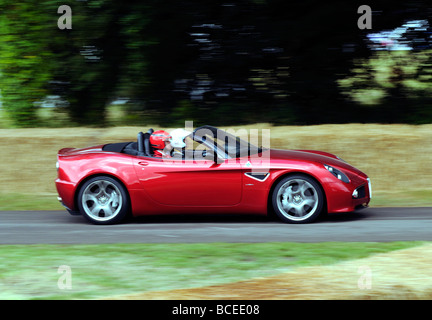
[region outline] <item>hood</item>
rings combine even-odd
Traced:
[[[320,151],[310,150],[288,150],[270,149],[270,156],[271,160],[292,160],[307,161],[325,164],[333,166],[350,171],[361,176],[365,176],[365,174],[359,170],[337,157],[336,155]]]

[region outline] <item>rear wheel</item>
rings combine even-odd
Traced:
[[[304,175],[292,175],[281,180],[276,186],[272,195],[272,202],[274,210],[280,219],[285,222],[292,223],[306,223],[314,221],[320,214],[323,208],[324,200],[324,196],[320,186],[316,181],[309,177]]]
[[[116,180],[107,176],[97,176],[86,181],[82,186],[78,195],[78,207],[83,216],[93,223],[98,224],[112,224],[121,222],[127,215],[129,208],[129,203],[125,187]]]

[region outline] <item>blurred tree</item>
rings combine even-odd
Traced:
[[[124,62],[124,42],[122,38],[119,20],[124,11],[122,3],[105,0],[96,0],[84,2],[73,1],[70,5],[73,10],[73,28],[69,30],[54,29],[51,41],[51,49],[56,58],[56,67],[53,77],[53,88],[69,102],[69,109],[72,118],[76,123],[90,125],[105,125],[105,111],[107,103],[116,97],[116,90],[120,73],[120,69]]]
[[[50,35],[50,23],[55,23],[55,16],[51,15],[43,7],[36,5],[38,1],[28,1],[16,3],[2,0],[0,5],[0,88],[3,102],[3,106],[13,120],[15,124],[22,126],[33,126],[37,124],[35,113],[36,107],[35,103],[44,98],[48,91],[48,82],[51,78],[54,65],[53,54],[48,50]]]
[[[246,0],[231,2],[201,2],[189,0],[180,2],[169,0],[162,6],[152,2],[150,18],[144,29],[146,34],[152,36],[153,44],[146,47],[146,78],[141,89],[147,108],[160,111],[160,123],[167,124],[173,122],[187,105],[187,112],[194,110],[194,120],[199,122],[224,123],[242,123],[268,121],[281,124],[292,123],[319,123],[325,121],[336,121],[343,122],[352,110],[342,98],[336,83],[339,75],[349,69],[353,57],[364,53],[359,49],[363,40],[357,26],[357,6],[341,0],[330,3],[314,0],[307,0],[300,2],[289,2],[281,0],[258,1]],[[346,50],[347,43],[352,50]]]
[[[124,62],[124,47],[119,20],[124,11],[123,4],[110,1],[96,0],[86,2],[45,0],[41,1],[29,0],[17,3],[0,0],[0,85],[4,107],[18,126],[32,126],[37,124],[35,103],[41,100],[48,94],[57,94],[67,101],[72,119],[75,123],[100,125],[104,124],[106,103],[114,98],[121,66]],[[73,26],[71,30],[60,30],[57,25],[57,21],[60,16],[57,12],[58,7],[64,4],[69,5],[72,9]]]
[[[137,2],[126,8],[125,4],[118,8],[123,11],[121,15],[117,15],[118,19],[119,35],[123,40],[123,60],[121,64],[119,77],[119,85],[118,89],[121,96],[131,97],[136,101],[143,101],[145,97],[145,93],[143,91],[150,83],[147,72],[148,64],[148,59],[147,52],[149,47],[157,44],[156,38],[147,31],[150,20],[150,15],[153,9],[149,1]]]
[[[197,123],[212,122],[245,122],[262,120],[261,116],[265,114],[269,115],[267,107],[281,110],[287,95],[287,89],[284,82],[288,77],[288,59],[283,49],[279,47],[276,39],[262,27],[269,23],[268,17],[262,10],[266,6],[248,0],[238,1],[234,3],[187,1],[179,1],[168,0],[162,6],[155,1],[147,2],[150,7],[149,18],[139,35],[147,40],[143,58],[146,63],[146,71],[143,78],[137,75],[142,81],[138,83],[137,90],[145,101],[146,107],[159,112],[159,123],[169,124],[186,114],[194,116],[190,119]],[[273,113],[274,120],[280,118],[280,114]],[[232,117],[233,112],[237,116],[234,121]]]
[[[356,60],[350,75],[338,81],[341,91],[351,100],[368,107],[380,111],[381,122],[407,122],[422,123],[431,121],[432,111],[431,99],[432,91],[432,49],[422,51],[376,51],[371,57]]]
[[[131,111],[152,114],[152,119],[144,120],[169,125],[187,120],[220,125],[267,121],[279,124],[309,124],[329,122],[374,121],[432,121],[428,107],[430,64],[427,52],[410,53],[404,57],[386,53],[380,55],[370,52],[363,41],[368,30],[359,30],[357,26],[359,1],[334,0],[330,2],[315,0],[292,1],[278,0],[199,1],[195,0],[176,1],[172,0],[121,1],[99,0],[78,1],[66,0],[27,0],[14,3],[0,0],[0,87],[4,106],[18,125],[35,125],[35,103],[48,94],[60,95],[68,104],[68,110],[75,123],[89,125],[104,125],[106,105],[119,95],[129,98]],[[419,18],[427,13],[425,2],[399,3],[380,0],[373,3],[373,26],[379,30],[400,25],[407,14]],[[69,5],[72,9],[72,30],[60,30],[57,26],[59,5]],[[389,118],[389,109],[394,117]]]

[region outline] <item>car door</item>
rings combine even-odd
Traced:
[[[140,185],[144,190],[152,199],[160,204],[178,206],[232,206],[237,204],[241,201],[242,195],[242,179],[241,164],[235,159],[225,159],[216,163],[213,161],[201,159],[194,159],[190,160],[169,158],[167,159],[160,159],[149,157],[138,157],[134,159],[134,164]]]

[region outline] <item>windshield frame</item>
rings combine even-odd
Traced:
[[[231,134],[223,130],[209,125],[205,125],[197,128],[193,132],[193,140],[203,144],[212,149],[221,158],[228,159],[244,157],[256,154],[262,152],[262,148],[254,145],[249,142],[244,140],[237,136]],[[225,144],[221,146],[221,142],[225,142]]]

